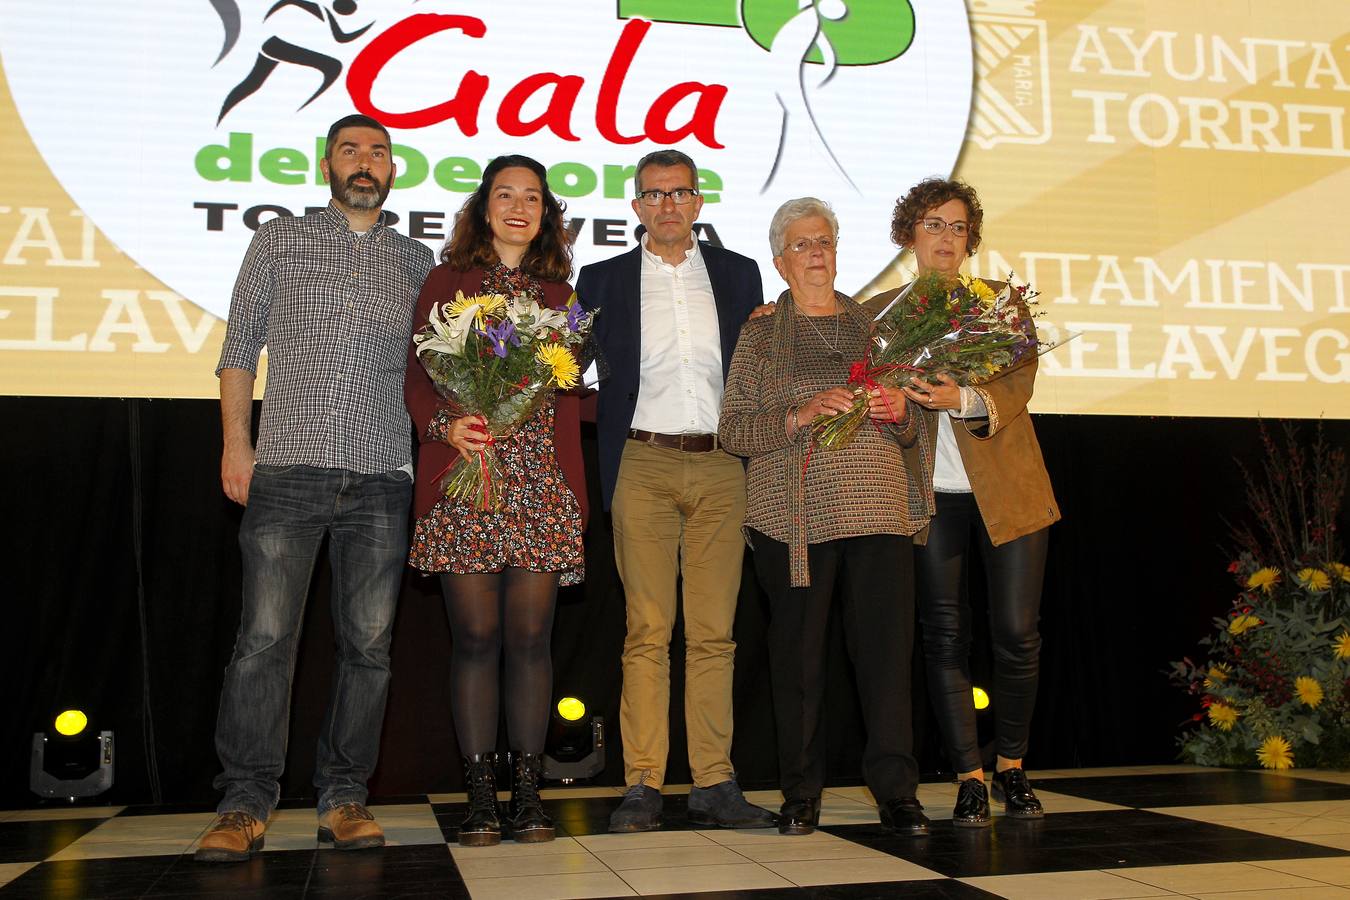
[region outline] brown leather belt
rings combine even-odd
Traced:
[[[719,449],[719,443],[717,434],[660,434],[638,429],[630,429],[628,433],[629,438],[647,443],[659,447],[687,452],[704,453]]]

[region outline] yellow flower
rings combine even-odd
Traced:
[[[488,294],[465,296],[462,291],[457,291],[454,301],[445,305],[447,309],[446,318],[459,316],[472,306],[477,306],[475,317],[477,324],[481,329],[485,317],[505,309],[505,297],[497,294]]]
[[[1276,770],[1292,768],[1293,763],[1293,757],[1291,745],[1285,738],[1277,735],[1266,739],[1257,753],[1258,760],[1263,767]]]
[[[1221,703],[1214,703],[1209,707],[1208,716],[1211,724],[1223,731],[1231,731],[1238,718],[1239,714],[1234,707]]]
[[[1265,567],[1253,573],[1248,579],[1246,584],[1249,589],[1259,589],[1267,593],[1279,582],[1280,569],[1272,567]]]
[[[1319,569],[1311,568],[1305,568],[1298,571],[1295,575],[1295,580],[1303,587],[1314,592],[1326,592],[1330,587],[1330,578],[1327,573]]]
[[[556,386],[563,388],[573,387],[577,382],[580,373],[578,365],[572,353],[560,344],[556,343],[540,344],[536,352],[536,359],[545,366],[550,368],[552,380]]]
[[[1217,684],[1227,681],[1230,673],[1229,667],[1225,664],[1219,663],[1210,668],[1204,680],[1203,684],[1206,689],[1211,689]]]
[[[961,282],[984,307],[990,308],[995,304],[997,297],[996,293],[980,279],[965,275],[961,275]]]
[[[1334,654],[1337,659],[1350,659],[1350,633],[1343,631],[1333,642]]]
[[[1327,564],[1327,571],[1344,582],[1350,583],[1350,565],[1338,562],[1332,562]]]
[[[1263,624],[1260,619],[1253,615],[1249,614],[1244,614],[1236,617],[1230,621],[1228,628],[1231,635],[1238,636],[1248,630],[1259,626]]]
[[[1322,687],[1316,679],[1306,676],[1298,676],[1295,681],[1295,689],[1300,701],[1310,708],[1315,709],[1322,701],[1324,696]]]

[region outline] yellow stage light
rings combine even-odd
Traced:
[[[72,737],[82,733],[87,726],[88,719],[85,713],[77,709],[70,709],[59,713],[55,719],[54,724],[55,730],[63,736]]]
[[[986,709],[990,704],[990,700],[987,692],[976,685],[973,689],[973,700],[975,709],[980,710]]]
[[[568,721],[578,721],[583,718],[586,712],[586,707],[582,701],[573,697],[564,697],[558,701],[557,708],[558,714],[564,719]]]

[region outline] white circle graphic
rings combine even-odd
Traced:
[[[172,289],[218,316],[226,316],[231,286],[254,225],[281,210],[297,213],[328,202],[316,165],[328,125],[364,102],[363,72],[373,107],[400,115],[441,106],[454,114],[392,130],[401,177],[385,206],[400,217],[398,227],[438,250],[478,170],[498,153],[526,153],[545,164],[573,222],[577,268],[635,246],[631,168],[642,155],[663,145],[661,127],[680,134],[676,146],[691,155],[705,175],[701,235],[760,261],[769,299],[784,287],[771,264],[767,233],[772,212],[785,200],[810,194],[832,203],[841,224],[838,287],[851,293],[875,276],[893,256],[888,219],[896,197],[921,177],[951,173],[964,139],[971,95],[971,43],[965,5],[944,0],[824,0],[792,14],[771,34],[751,33],[750,7],[772,7],[775,0],[608,0],[577,4],[435,0],[211,0],[142,4],[89,0],[59,4],[0,0],[0,56],[21,117],[46,163],[76,203],[120,249]],[[912,8],[913,40],[892,60],[859,64],[850,17],[861,11],[899,22]],[[413,20],[443,27],[388,53]],[[884,29],[869,47],[893,40]]]

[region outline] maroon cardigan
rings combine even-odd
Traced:
[[[415,353],[415,344],[410,341],[404,391],[405,401],[418,437],[413,509],[417,519],[426,514],[440,497],[436,481],[458,455],[458,450],[427,436],[428,425],[443,402]],[[584,523],[589,515],[579,432],[580,401],[577,396],[558,393],[555,416],[555,442],[559,464],[567,483],[579,502]],[[414,331],[419,331],[427,324],[432,305],[453,300],[458,289],[467,296],[481,292],[485,272],[477,268],[457,272],[443,262],[431,271],[421,290],[414,315]],[[566,306],[572,295],[572,287],[568,283],[543,281],[543,304],[556,309]]]

